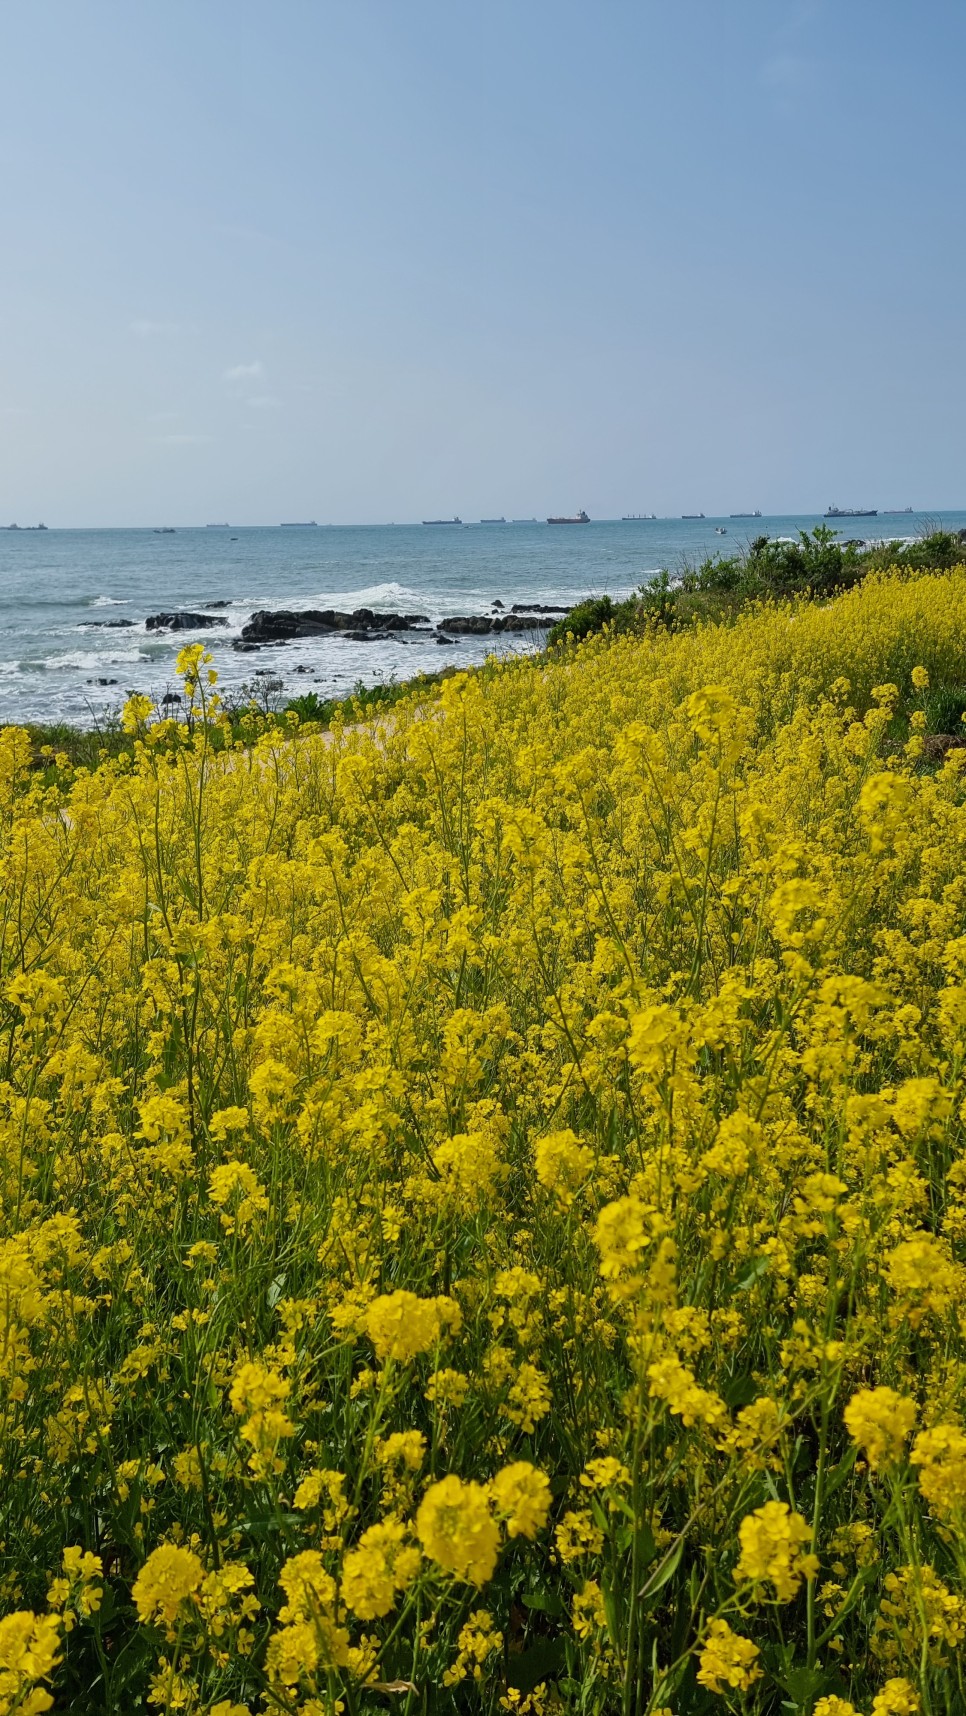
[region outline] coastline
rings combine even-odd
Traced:
[[[759,530],[788,541],[821,522],[813,516],[723,522],[721,537],[711,516],[704,520],[597,521],[570,530],[527,524],[434,531],[416,526],[291,529],[185,530],[158,536],[151,530],[0,532],[0,719],[88,728],[118,708],[132,689],[154,698],[176,690],[175,657],[191,634],[147,627],[148,618],[161,613],[205,613],[213,623],[198,633],[212,638],[222,689],[235,696],[251,678],[283,677],[287,697],[308,687],[324,698],[350,697],[356,686],[405,679],[450,663],[460,668],[481,662],[488,653],[526,647],[525,638],[449,631],[452,620],[507,615],[522,604],[578,604],[590,596],[621,604],[644,584],[715,555],[742,553]],[[347,616],[344,629],[264,642],[256,655],[244,635],[257,613],[335,612]],[[868,520],[877,534],[896,527],[909,539],[937,521],[950,531],[966,527],[966,512],[942,519]],[[388,618],[419,615],[424,624],[389,629]],[[353,623],[367,609],[373,624]]]

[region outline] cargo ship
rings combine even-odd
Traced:
[[[843,509],[831,504],[824,514],[825,518],[845,518],[876,517],[878,509],[857,509],[853,508]]]
[[[731,519],[759,518],[763,517],[760,509],[757,509],[749,512],[737,512],[729,515]]]
[[[627,515],[622,515],[621,522],[633,522],[649,520],[655,520],[657,515],[653,513],[649,514]]]
[[[457,515],[450,519],[438,519],[422,520],[423,525],[441,526],[446,525],[451,525],[458,526],[462,524],[462,521]]]
[[[683,520],[698,520],[706,518],[703,512],[696,514],[689,514],[681,515]]]
[[[501,525],[506,523],[506,519],[502,516],[497,518],[481,518],[480,523],[484,525]]]
[[[581,509],[577,515],[571,516],[554,516],[548,517],[547,523],[551,525],[578,524],[582,524],[590,522],[589,517],[585,511]]]
[[[308,521],[283,521],[279,528],[304,528],[317,527],[317,522],[313,520]]]

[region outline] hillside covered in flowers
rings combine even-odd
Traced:
[[[251,747],[224,743],[208,658],[183,652],[192,719],[152,724],[136,700],[127,711],[136,754],[40,780],[24,733],[0,732],[0,1713],[158,1711],[200,1716],[473,1716],[724,1716],[960,1716],[966,1706],[966,748],[930,737],[936,700],[966,683],[966,569],[940,575],[876,576],[830,603],[750,610],[731,626],[590,641],[542,660],[494,663],[359,729],[268,731]]]

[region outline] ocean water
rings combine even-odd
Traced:
[[[177,529],[173,535],[144,530],[0,530],[0,722],[31,720],[90,726],[119,708],[132,689],[159,699],[175,687],[175,656],[196,635],[212,650],[222,686],[236,692],[270,678],[282,681],[281,697],[314,688],[323,697],[446,665],[478,663],[486,655],[539,648],[545,633],[466,637],[444,646],[431,638],[359,643],[332,637],[300,640],[244,654],[231,647],[256,609],[328,607],[421,613],[437,624],[457,614],[491,613],[493,603],[573,603],[592,593],[624,597],[660,571],[741,544],[757,533],[791,537],[820,521],[817,515],[747,519],[606,521],[571,527],[526,521],[502,525]],[[966,513],[906,514],[840,522],[841,535],[910,538],[935,519],[951,529],[966,528]],[[145,618],[161,610],[200,609],[211,602],[228,603],[216,611],[227,623],[199,633],[148,633]]]

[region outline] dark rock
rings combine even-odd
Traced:
[[[436,639],[437,644],[445,646],[455,644],[458,640],[443,634],[437,634]]]
[[[221,609],[226,608],[229,604],[228,599],[216,599],[212,600],[205,600],[201,605],[206,609]]]
[[[424,627],[428,625],[425,615],[379,614],[368,608],[360,608],[350,613],[334,610],[273,611],[263,610],[256,612],[242,628],[241,636],[244,641],[256,643],[274,643],[337,632],[363,631],[368,634],[404,631],[416,627]]]
[[[524,608],[517,604],[507,613],[450,617],[445,622],[446,631],[451,634],[472,635],[486,635],[491,633],[539,631],[546,630],[550,622],[544,616],[550,613],[564,614],[568,609]]]
[[[253,643],[235,640],[232,646],[235,651],[241,653],[257,653],[260,646]]]
[[[206,614],[191,612],[168,612],[148,616],[145,623],[147,631],[162,630],[180,631],[207,628],[228,623],[226,619]]]
[[[107,678],[101,677],[99,678],[91,678],[87,680],[88,684],[100,686],[107,686],[118,685],[117,678]]]
[[[310,636],[338,629],[337,617],[333,611],[307,611],[301,612],[260,610],[254,613],[249,621],[242,627],[241,638],[248,643],[284,642],[300,636]]]
[[[449,633],[476,635],[484,635],[501,628],[500,617],[494,618],[487,616],[473,615],[451,617],[446,622],[446,628]]]
[[[84,627],[95,627],[115,629],[133,627],[136,623],[130,619],[114,619],[112,620],[86,620],[78,623]]]
[[[492,604],[493,609],[503,609],[505,605],[501,600],[495,599]]]
[[[553,604],[547,605],[535,603],[527,603],[523,604],[514,604],[510,610],[511,614],[567,614],[570,610],[569,605]]]

